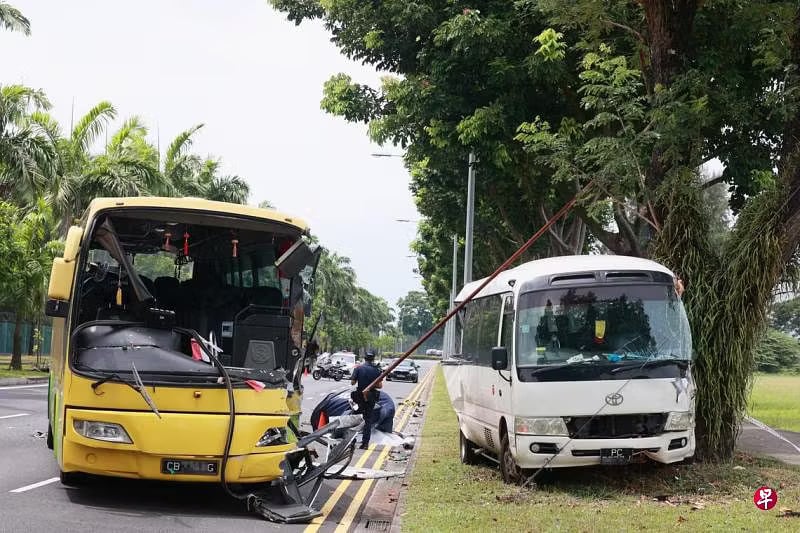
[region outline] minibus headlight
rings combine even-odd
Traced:
[[[80,420],[74,419],[73,426],[77,433],[87,438],[109,442],[132,444],[132,440],[123,427],[120,424],[105,422]]]
[[[568,431],[566,425],[561,417],[538,418],[515,417],[515,433],[520,434],[540,435],[563,436],[568,436]]]
[[[666,431],[683,431],[692,429],[694,426],[694,417],[693,412],[670,412],[664,429]]]
[[[284,427],[280,428],[276,427],[268,428],[257,443],[255,447],[262,447],[288,444],[286,428]]]

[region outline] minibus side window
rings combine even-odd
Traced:
[[[502,320],[500,341],[499,346],[507,348],[509,354],[512,353],[513,334],[514,322],[514,315],[513,298],[510,294],[503,297]]]

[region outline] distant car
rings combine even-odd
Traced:
[[[442,354],[442,350],[434,349],[427,349],[426,351],[426,355],[441,356]]]
[[[414,383],[418,383],[418,367],[415,362],[407,360],[402,362],[389,373],[386,378],[387,381],[409,381]]]

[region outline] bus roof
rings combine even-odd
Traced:
[[[264,209],[241,204],[213,201],[192,197],[162,197],[140,196],[138,197],[96,198],[88,205],[87,214],[92,218],[101,210],[123,207],[162,208],[203,211],[255,218],[278,222],[292,226],[302,233],[307,233],[309,229],[308,225],[304,220],[270,209]]]
[[[515,286],[520,287],[523,282],[538,277],[601,270],[641,270],[662,272],[674,277],[674,273],[662,265],[650,260],[635,257],[615,255],[575,255],[554,257],[531,261],[500,273],[496,278],[480,291],[476,297],[481,297],[496,294],[511,292],[510,280],[516,281]],[[465,285],[456,297],[456,302],[460,302],[467,298],[486,278],[482,278]]]

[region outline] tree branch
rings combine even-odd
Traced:
[[[554,230],[552,226],[548,227],[548,231],[551,237],[556,244],[566,253],[570,253],[571,249]],[[545,223],[549,220],[548,216],[543,205],[540,205],[540,211],[542,216]]]

